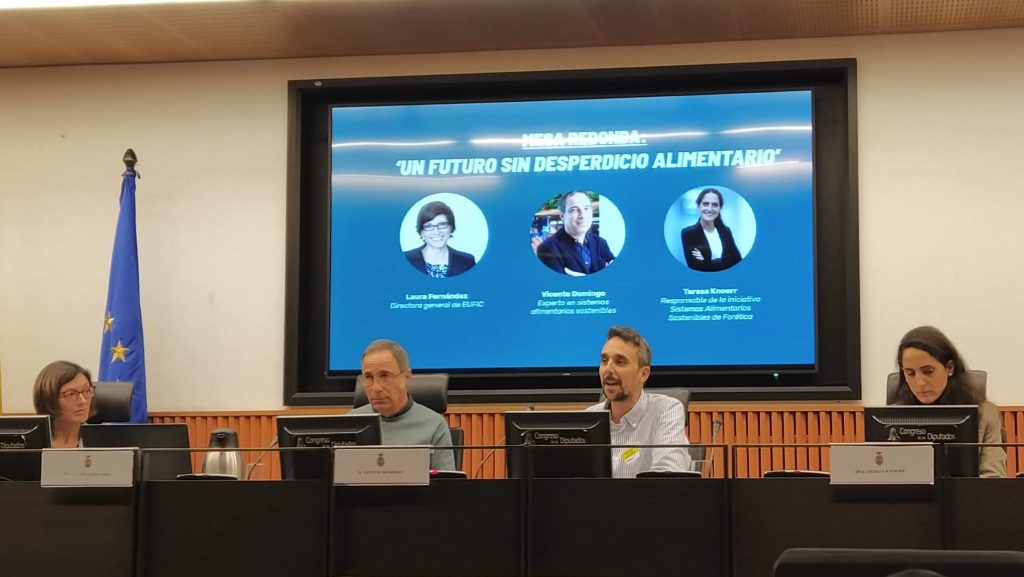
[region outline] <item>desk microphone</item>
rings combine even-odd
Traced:
[[[722,425],[722,420],[714,420],[712,424],[712,435],[710,444],[712,445],[716,444],[717,436]],[[707,460],[709,475],[713,474],[713,460],[715,447],[710,447],[711,452]]]
[[[474,472],[472,479],[477,479],[482,471],[484,464],[495,454],[498,449],[494,448],[489,451],[481,461]],[[504,436],[497,444],[500,445],[504,444],[506,439]]]
[[[474,472],[472,479],[477,479],[482,471],[484,464],[495,454],[498,449],[496,448],[490,450],[481,461]],[[536,407],[532,404],[528,404],[526,408],[529,411],[535,411]],[[501,445],[505,443],[506,438],[504,437],[496,444]]]
[[[251,463],[248,466],[245,477],[245,480],[250,480],[255,468],[266,454],[273,448],[278,445],[278,438],[279,437],[275,436],[269,446],[259,454],[255,460]]]

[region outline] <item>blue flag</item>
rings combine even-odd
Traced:
[[[147,419],[146,376],[143,331],[139,287],[139,274],[136,226],[136,171],[130,167],[124,174],[120,198],[120,210],[117,222],[110,273],[107,300],[104,316],[99,368],[99,381],[129,381],[135,383],[131,400],[131,422],[145,423]]]

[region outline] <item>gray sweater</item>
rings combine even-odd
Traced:
[[[449,427],[443,417],[430,409],[416,403],[410,398],[410,406],[393,417],[382,417],[382,441],[384,445],[430,445],[434,447],[451,447],[452,443]],[[431,455],[430,465],[432,469],[445,470],[455,470],[454,456],[452,450],[434,450]],[[375,412],[369,403],[351,411],[355,414],[371,414]]]

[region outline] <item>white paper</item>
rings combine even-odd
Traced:
[[[44,487],[132,487],[134,480],[135,453],[132,449],[82,448],[46,449],[42,451],[40,484]]]
[[[874,443],[870,444],[830,444],[830,476],[832,484],[934,484],[934,446],[929,443]]]
[[[430,446],[353,446],[334,448],[334,485],[429,485]]]

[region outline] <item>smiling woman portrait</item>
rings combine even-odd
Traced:
[[[899,371],[899,384],[895,394],[895,404],[920,405],[978,405],[979,425],[978,439],[980,443],[1002,443],[1002,425],[999,408],[986,399],[983,390],[969,384],[966,364],[955,346],[939,329],[929,326],[921,326],[908,331],[901,340],[897,352],[896,361]],[[980,450],[979,473],[981,477],[1006,477],[1006,451],[1001,447],[985,447]]]
[[[51,445],[57,448],[76,447],[80,445],[80,427],[97,411],[92,402],[95,390],[89,371],[74,363],[66,361],[55,361],[44,367],[40,372],[35,382],[33,392],[33,403],[37,414],[51,416]]]
[[[422,206],[416,219],[416,231],[423,242],[423,246],[404,252],[405,256],[412,266],[424,274],[436,278],[454,277],[471,269],[477,262],[472,254],[457,250],[449,246],[449,241],[456,228],[456,223],[453,211],[445,202],[433,201]]]
[[[714,188],[704,188],[696,199],[699,216],[698,222],[683,229],[681,233],[681,239],[685,261],[689,268],[704,272],[713,272],[728,269],[741,261],[742,257],[734,239],[732,232],[722,221],[721,213],[724,202],[722,193]]]

